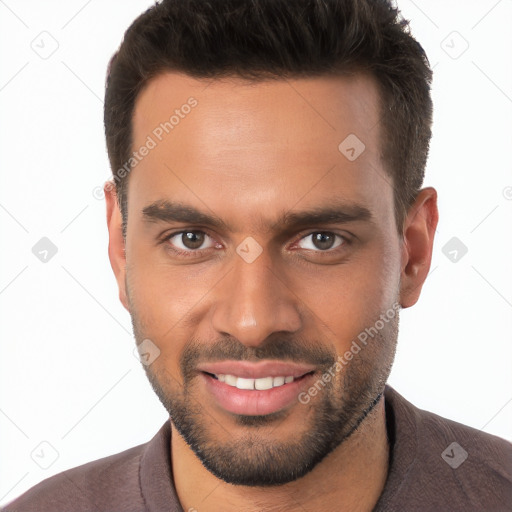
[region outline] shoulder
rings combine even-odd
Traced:
[[[390,406],[396,446],[393,455],[397,460],[391,462],[392,471],[399,474],[401,481],[394,481],[396,497],[400,496],[407,497],[407,503],[420,507],[426,504],[452,510],[505,510],[512,504],[512,444],[506,440],[440,416],[431,412],[417,408],[387,385],[385,397]]]
[[[1,510],[5,512],[23,512],[51,510],[55,512],[72,510],[78,512],[105,510],[144,510],[139,481],[139,465],[146,443],[116,454],[64,471],[45,480],[36,485]]]

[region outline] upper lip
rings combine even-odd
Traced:
[[[292,376],[296,378],[300,377],[315,370],[315,366],[287,362],[269,361],[254,363],[246,361],[220,361],[218,362],[206,363],[198,365],[197,370],[217,375],[222,374],[227,374],[239,377],[256,379],[265,377]]]

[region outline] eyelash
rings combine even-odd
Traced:
[[[331,254],[337,252],[340,248],[342,249],[346,246],[351,244],[352,240],[345,236],[332,232],[315,230],[317,231],[311,231],[297,239],[300,241],[314,234],[320,233],[333,235],[342,239],[342,243],[333,249],[323,250],[312,251],[319,254]],[[205,251],[216,247],[212,247],[205,249],[189,250],[187,251],[178,249],[170,244],[168,244],[168,249],[174,254],[179,256],[188,258],[201,257]],[[213,239],[213,237],[203,230],[190,229],[174,232],[165,236],[161,241],[161,243],[168,243],[173,237],[187,233],[193,232],[196,233],[202,233]],[[309,248],[304,250],[310,250]]]

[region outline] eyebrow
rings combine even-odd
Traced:
[[[363,205],[338,201],[303,211],[288,211],[281,215],[276,222],[258,222],[259,227],[263,224],[265,228],[276,231],[297,228],[312,225],[335,224],[342,224],[359,221],[374,222],[373,216],[370,210]],[[143,220],[148,223],[161,222],[181,222],[191,224],[203,225],[213,228],[231,231],[230,226],[222,219],[214,214],[201,211],[192,206],[178,202],[174,202],[167,200],[158,200],[143,208],[142,212]]]

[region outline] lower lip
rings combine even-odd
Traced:
[[[267,390],[241,390],[235,387],[228,385],[205,373],[200,374],[209,392],[220,406],[227,411],[235,414],[246,415],[267,415],[278,411],[294,403],[298,402],[298,396],[301,390],[309,385],[309,383],[314,374],[309,374],[304,376],[289,383]]]

